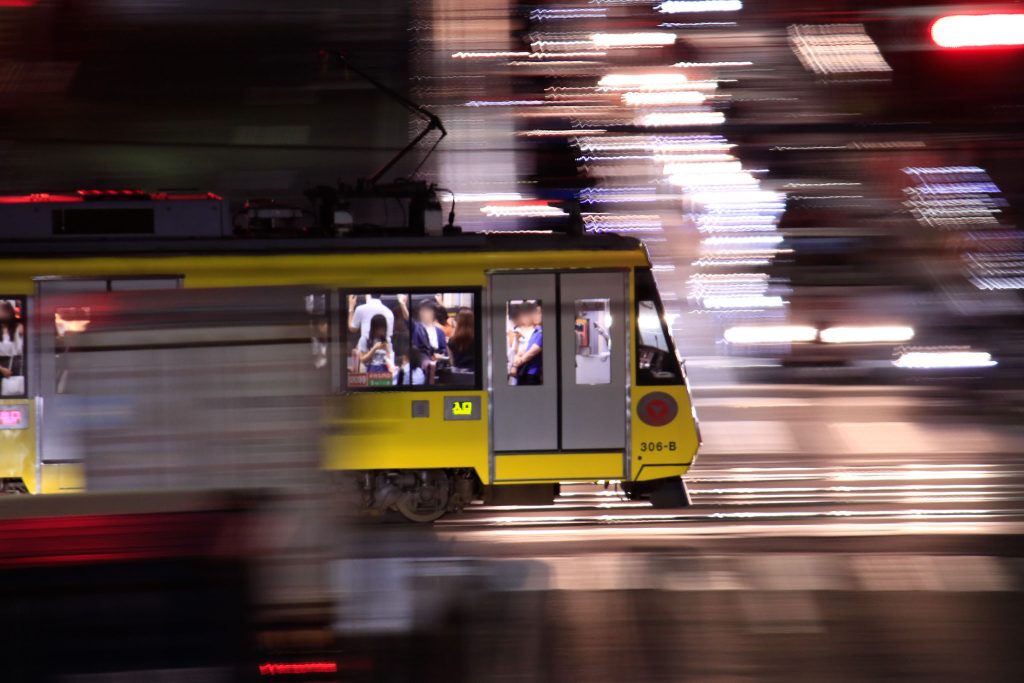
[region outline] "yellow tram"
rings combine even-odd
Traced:
[[[618,480],[629,495],[666,507],[687,503],[681,478],[693,464],[701,440],[685,377],[675,351],[645,249],[637,239],[612,235],[466,235],[436,237],[264,239],[159,237],[129,238],[60,237],[9,242],[0,276],[0,299],[4,306],[4,394],[0,400],[0,477],[6,492],[48,493],[78,491],[89,485],[81,462],[53,425],[60,405],[74,390],[61,361],[77,335],[89,334],[89,305],[76,305],[76,296],[91,303],[129,291],[266,292],[270,288],[305,288],[315,365],[328,375],[323,398],[345,406],[331,415],[324,439],[324,468],[349,473],[370,506],[401,511],[409,519],[428,522],[477,498],[494,501],[551,499],[559,482]]]

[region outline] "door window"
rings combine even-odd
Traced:
[[[506,349],[507,383],[511,386],[532,386],[542,385],[544,373],[543,362],[543,308],[542,301],[537,299],[509,300],[506,304]]]
[[[586,385],[598,385],[611,383],[611,365],[612,341],[611,332],[612,321],[609,298],[601,299],[577,299],[574,303],[575,317],[574,321],[575,341],[575,384]]]

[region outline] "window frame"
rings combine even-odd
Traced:
[[[22,361],[22,372],[24,391],[21,395],[0,396],[0,400],[22,400],[29,399],[32,395],[30,383],[32,374],[29,370],[29,357],[32,344],[30,337],[32,326],[30,322],[31,318],[30,305],[30,296],[23,294],[8,295],[0,293],[0,301],[10,301],[17,300],[21,302],[23,332]]]
[[[651,267],[635,268],[634,274],[633,331],[635,339],[634,348],[634,366],[636,386],[676,386],[685,385],[686,379],[684,368],[680,362],[673,338],[666,322],[664,306]],[[640,348],[644,346],[641,342],[640,327],[640,301],[653,301],[668,349],[665,353],[669,356],[675,368],[674,377],[661,380],[650,377],[645,381],[644,372],[641,368]]]
[[[481,391],[483,386],[483,340],[481,334],[482,325],[481,312],[483,287],[477,286],[453,286],[443,285],[435,287],[362,287],[354,288],[340,287],[335,289],[339,297],[338,312],[339,316],[338,325],[340,380],[340,393],[345,394],[418,392],[450,392]],[[474,338],[476,364],[473,384],[464,386],[442,385],[399,385],[367,387],[352,387],[348,385],[349,366],[348,359],[351,353],[349,338],[347,299],[349,295],[361,296],[372,293],[388,295],[408,294],[410,306],[409,336],[411,341],[412,330],[411,306],[416,296],[433,296],[437,294],[473,294]]]

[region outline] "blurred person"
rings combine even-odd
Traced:
[[[452,366],[458,369],[473,371],[476,365],[475,322],[473,311],[468,308],[461,308],[455,318],[455,332],[448,341],[448,347],[450,351]]]
[[[534,303],[529,303],[524,306],[524,317],[531,325],[531,331],[525,342],[512,361],[512,371],[516,375],[518,385],[539,385],[542,381],[542,360],[543,342],[542,311],[540,306]]]
[[[7,396],[24,394],[24,370],[23,366],[24,340],[24,327],[13,304],[9,301],[1,301],[0,306],[0,378],[2,378],[2,390],[0,394]]]
[[[368,337],[371,319],[376,315],[381,315],[386,319],[388,341],[390,341],[393,333],[394,321],[394,312],[380,300],[380,294],[366,294],[364,303],[357,305],[358,297],[354,295],[348,295],[348,328],[350,332],[358,332],[361,338]]]
[[[508,324],[506,356],[508,362],[507,371],[509,385],[516,385],[517,381],[514,366],[514,360],[525,348],[525,344],[532,332],[529,323],[529,317],[525,307],[525,303],[513,304],[509,303]]]
[[[446,340],[450,340],[453,336],[455,332],[457,323],[455,316],[451,316],[446,306],[442,302],[440,293],[437,297],[437,303],[435,307],[435,313],[437,324],[444,333]]]
[[[433,384],[436,379],[438,365],[448,362],[448,350],[445,336],[443,331],[437,324],[435,302],[429,299],[423,299],[419,303],[416,313],[417,319],[412,330],[411,346],[417,350],[423,356],[421,367],[427,375],[427,384]]]
[[[326,367],[328,363],[329,331],[329,323],[327,318],[319,318],[311,323],[311,349],[315,368],[320,369]]]
[[[388,340],[388,334],[387,319],[381,313],[373,316],[369,322],[369,330],[368,335],[360,337],[356,351],[359,355],[359,362],[365,366],[368,373],[388,373],[392,375],[395,373],[394,354],[391,344]]]
[[[426,376],[421,366],[422,362],[422,357],[416,349],[411,349],[409,354],[400,354],[398,360],[397,366],[394,379],[394,384],[398,386],[416,386],[426,384]]]

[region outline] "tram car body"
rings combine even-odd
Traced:
[[[618,481],[631,497],[650,498],[656,506],[675,506],[687,503],[681,478],[693,464],[701,440],[684,372],[673,346],[645,247],[633,238],[613,235],[473,234],[431,237],[240,239],[214,227],[227,213],[213,195],[129,199],[129,204],[106,206],[103,221],[74,219],[86,228],[71,230],[65,199],[39,196],[8,202],[37,223],[11,219],[0,224],[6,252],[0,278],[7,374],[0,404],[0,477],[7,492],[54,493],[88,489],[88,471],[74,433],[75,412],[90,393],[83,378],[98,375],[94,359],[104,357],[112,374],[111,353],[176,343],[167,328],[189,326],[180,298],[173,298],[174,318],[161,318],[163,293],[193,294],[197,320],[206,301],[265,299],[275,287],[295,298],[295,312],[306,317],[310,362],[323,379],[322,467],[340,473],[370,507],[398,511],[411,520],[428,521],[481,497],[493,501],[551,499],[560,482]],[[135,315],[131,336],[117,336],[117,308],[150,306],[152,330],[139,332]],[[202,216],[200,235],[190,236],[171,215],[178,210],[187,224]],[[148,391],[146,383],[114,383],[126,394]],[[114,212],[127,205],[134,215],[119,220]],[[141,212],[152,210],[160,220],[148,220]]]

